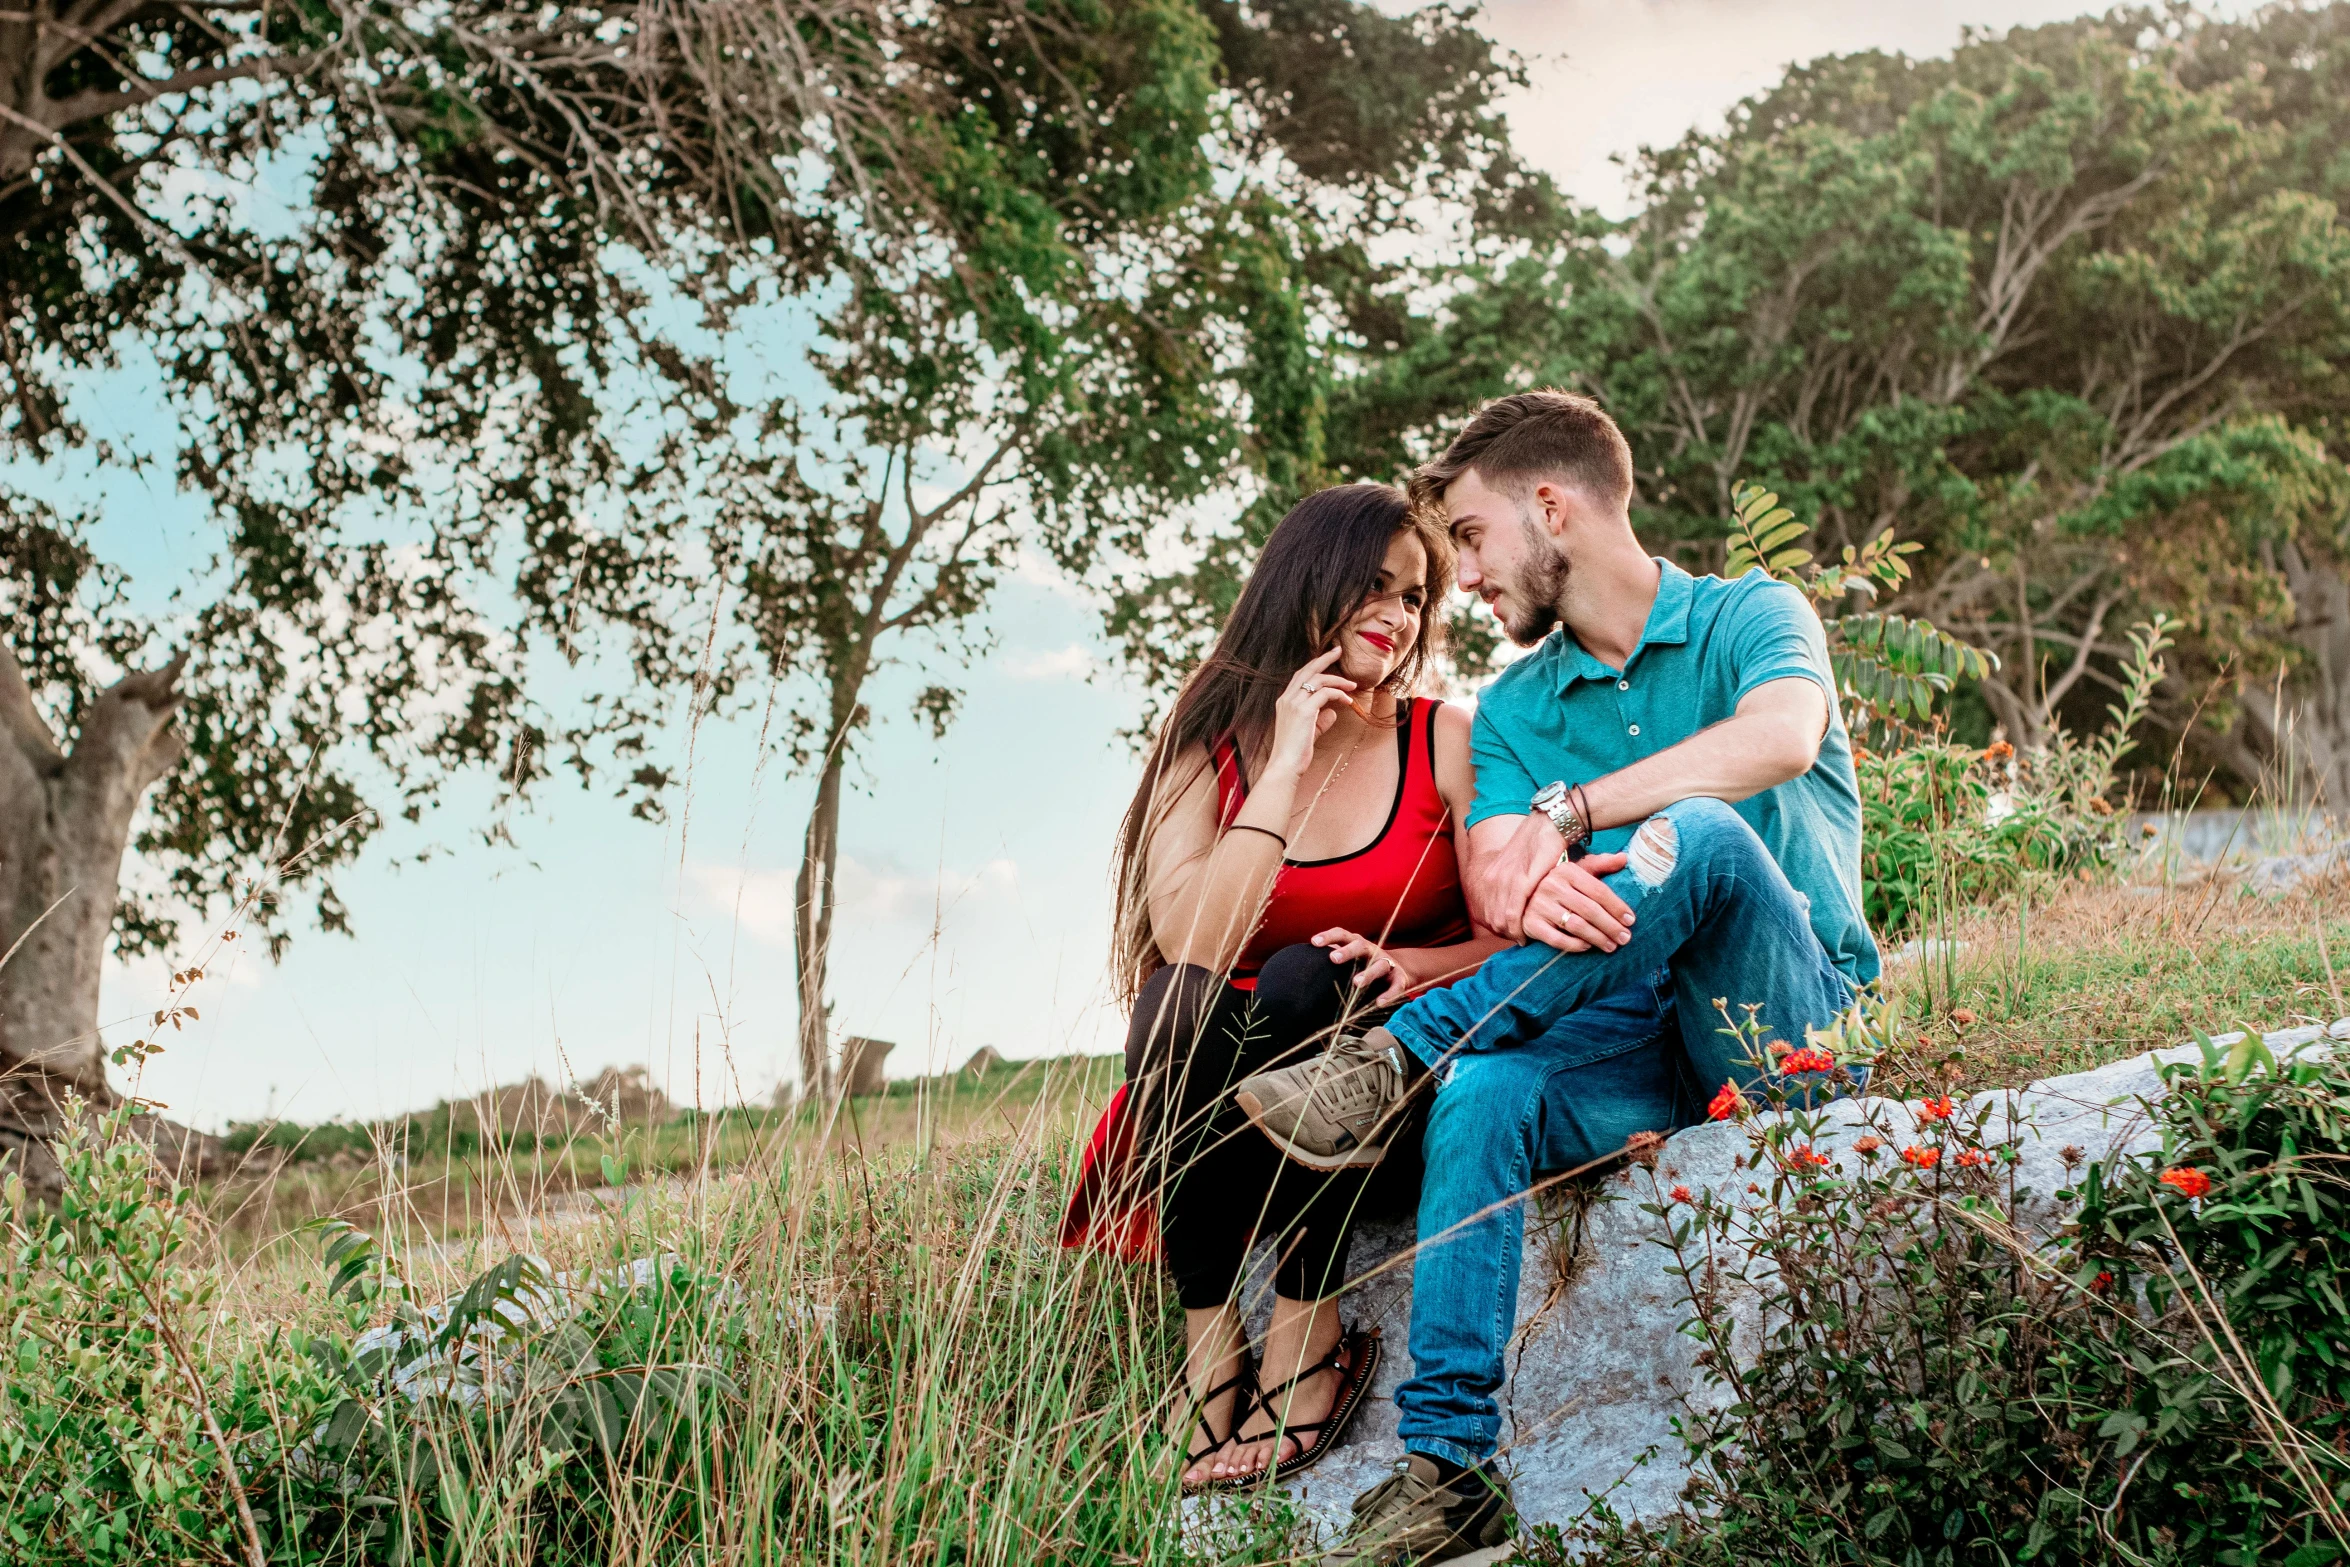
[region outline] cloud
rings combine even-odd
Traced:
[[[925,928],[935,919],[943,925],[962,915],[1012,905],[1019,895],[1019,873],[1016,861],[1000,856],[967,871],[912,872],[888,863],[871,863],[845,853],[839,861],[836,925],[907,924]],[[792,947],[797,878],[795,869],[754,869],[690,862],[684,870],[687,887],[700,907],[738,921],[742,930],[756,941],[787,950]]]
[[[1001,667],[1014,679],[1029,681],[1085,680],[1098,667],[1094,654],[1081,644],[1073,642],[1060,649],[1046,651],[1036,650],[1007,654]]]

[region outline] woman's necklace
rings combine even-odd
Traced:
[[[1369,724],[1364,724],[1335,765],[1320,784],[1307,804],[1304,814],[1293,822],[1290,836],[1294,840],[1302,838],[1323,798],[1347,769],[1369,731]]]

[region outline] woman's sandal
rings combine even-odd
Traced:
[[[1186,1474],[1234,1443],[1242,1426],[1255,1406],[1256,1366],[1252,1356],[1244,1352],[1234,1375],[1216,1385],[1197,1400],[1195,1422],[1198,1433],[1208,1439],[1208,1446],[1196,1453],[1185,1451],[1181,1472]],[[1235,1393],[1228,1430],[1221,1438],[1216,1435],[1209,1413],[1213,1405],[1228,1392]],[[1182,1483],[1183,1492],[1192,1494],[1211,1489],[1222,1483],[1212,1480],[1194,1482],[1186,1479]]]
[[[1269,1411],[1281,1405],[1301,1383],[1316,1375],[1335,1372],[1341,1379],[1340,1391],[1327,1414],[1319,1420],[1277,1426],[1276,1452],[1283,1443],[1297,1444],[1297,1452],[1247,1476],[1216,1482],[1216,1486],[1239,1488],[1285,1479],[1311,1466],[1339,1443],[1364,1403],[1381,1358],[1380,1331],[1359,1329],[1343,1334],[1327,1356],[1273,1388],[1258,1387],[1254,1406]],[[1246,1418],[1235,1423],[1235,1440]]]

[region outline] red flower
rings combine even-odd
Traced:
[[[2159,1178],[2160,1182],[2171,1187],[2189,1199],[2201,1198],[2211,1190],[2213,1184],[2209,1175],[2201,1169],[2190,1167],[2177,1167],[2165,1171]]]
[[[1710,1103],[1707,1112],[1710,1119],[1717,1121],[1730,1119],[1738,1115],[1745,1106],[1745,1099],[1735,1083],[1726,1081]]]
[[[1884,1146],[1882,1139],[1874,1135],[1864,1135],[1853,1144],[1855,1151],[1865,1156],[1871,1156]]]
[[[1826,1072],[1834,1069],[1835,1061],[1832,1055],[1826,1051],[1811,1047],[1807,1047],[1788,1054],[1780,1064],[1780,1070],[1784,1073]]]
[[[1926,1099],[1920,1102],[1917,1114],[1921,1121],[1940,1122],[1949,1120],[1954,1113],[1954,1104],[1950,1096],[1946,1095],[1937,1098]]]
[[[1958,1156],[1956,1162],[1961,1168],[1971,1168],[1989,1162],[1990,1155],[1985,1151],[1977,1149],[1969,1149],[1961,1152]]]
[[[1920,1169],[1931,1169],[1940,1161],[1941,1151],[1937,1148],[1912,1146],[1902,1150],[1901,1156],[1904,1161]]]
[[[1674,1203],[1681,1204],[1689,1204],[1693,1202],[1692,1194],[1686,1185],[1675,1185],[1669,1193],[1669,1200]]]
[[[1831,1162],[1828,1155],[1816,1151],[1809,1143],[1799,1145],[1792,1150],[1787,1159],[1787,1167],[1798,1169],[1805,1167],[1827,1167]]]
[[[2101,1271],[2095,1275],[2090,1285],[2092,1292],[2101,1295],[2110,1291],[2114,1282],[2113,1276],[2110,1271]]]

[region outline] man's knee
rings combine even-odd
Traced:
[[[1767,849],[1750,824],[1725,802],[1711,797],[1695,797],[1674,803],[1642,824],[1627,847],[1628,868],[1644,889],[1653,892],[1678,876],[1701,869],[1770,857]]]

